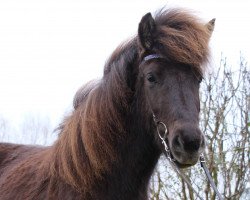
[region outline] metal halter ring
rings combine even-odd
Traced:
[[[160,124],[164,126],[165,132],[164,130],[164,134],[163,137],[160,133],[160,131],[158,131],[158,136],[159,134],[160,139],[165,141],[165,140],[167,137],[168,130],[166,125],[164,125],[166,124],[160,121],[158,122],[157,123],[158,126]]]
[[[157,125],[157,130],[159,138],[160,138],[162,143],[164,146],[164,147],[166,154],[167,157],[170,162],[174,162],[176,160],[171,157],[171,153],[169,148],[166,142],[167,135],[168,131],[167,126],[165,125],[166,124],[160,121],[158,121],[157,124],[158,125],[160,124],[164,126],[165,130],[163,137],[162,135],[161,135],[159,130]]]

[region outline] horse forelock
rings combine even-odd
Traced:
[[[183,9],[163,9],[155,13],[156,33],[154,33],[154,44],[151,52],[146,53],[157,53],[162,55],[168,58],[169,62],[186,64],[194,68],[202,74],[206,69],[210,54],[209,44],[209,40],[211,36],[211,31],[201,19],[197,17],[191,12],[187,10]],[[104,75],[110,72],[112,68],[116,68],[120,65],[126,68],[127,63],[134,61],[134,56],[140,54],[140,49],[138,43],[138,35],[121,44],[112,54],[108,60],[105,66],[104,71]],[[130,70],[134,70],[129,68],[128,68]],[[121,61],[125,60],[125,62]]]
[[[194,68],[203,74],[206,64],[209,60],[209,47],[208,43],[211,36],[211,31],[207,28],[205,23],[203,22],[189,11],[184,9],[169,9],[167,10],[161,10],[156,13],[155,18],[155,22],[157,27],[157,31],[155,39],[155,51],[167,57],[169,61],[186,64]]]

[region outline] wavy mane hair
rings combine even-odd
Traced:
[[[147,107],[143,92],[140,88],[141,87],[139,67],[143,57],[151,53],[144,50],[138,41],[138,35],[118,46],[105,65],[103,78],[89,83],[79,89],[74,99],[74,108],[70,116],[66,117],[59,128],[59,139],[50,147],[39,148],[20,145],[0,144],[0,152],[13,151],[22,157],[7,157],[7,153],[0,153],[0,199],[11,199],[13,192],[10,188],[19,193],[21,199],[131,199],[146,199],[147,186],[154,167],[161,153],[160,149],[151,144],[156,140],[152,134],[144,135],[153,131],[154,127],[151,116]],[[206,27],[199,19],[185,11],[177,9],[171,9],[158,12],[155,16],[156,30],[154,37],[154,44],[152,52],[163,55],[172,63],[182,63],[194,67],[200,74],[204,72],[203,66],[208,60],[209,53],[208,48],[208,43],[212,26]],[[126,191],[131,191],[127,195]]]

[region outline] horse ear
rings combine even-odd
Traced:
[[[152,13],[147,13],[146,15],[142,17],[141,22],[139,24],[138,33],[138,37],[140,45],[140,46],[146,50],[148,50],[152,49],[154,42],[154,34],[156,30],[156,25],[154,20],[151,14]]]
[[[213,31],[214,30],[215,22],[216,19],[214,17],[213,19],[209,21],[206,25],[206,26],[210,33],[211,36]]]

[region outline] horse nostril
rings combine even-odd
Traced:
[[[195,151],[198,151],[200,147],[200,140],[191,140],[193,141],[189,141],[184,147],[185,150],[188,151],[193,151],[191,152]]]
[[[178,134],[174,139],[173,143],[176,148],[180,148],[183,149],[183,142],[180,136]]]
[[[189,130],[178,130],[176,135],[173,140],[173,143],[172,143],[175,148],[175,150],[180,151],[196,152],[197,151],[202,147],[204,147],[204,140],[201,134],[200,132],[196,132],[193,129],[192,131],[188,129]]]

